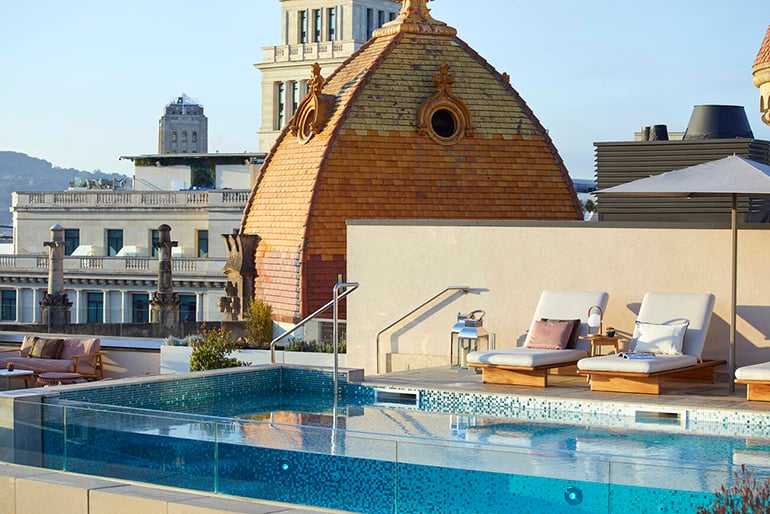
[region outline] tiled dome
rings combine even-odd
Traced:
[[[456,37],[456,30],[431,18],[426,0],[405,0],[398,18],[375,32],[374,37],[324,80],[313,70],[310,92],[266,158],[247,205],[240,232],[257,236],[255,295],[271,305],[277,321],[296,322],[329,301],[339,274],[346,273],[346,219],[418,219],[581,220],[583,211],[562,160],[544,128],[504,75],[499,73],[463,41]]]

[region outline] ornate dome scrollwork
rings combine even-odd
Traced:
[[[428,136],[436,142],[443,145],[454,145],[465,137],[472,137],[475,131],[471,113],[464,101],[451,93],[451,87],[456,80],[449,72],[450,66],[444,62],[439,68],[439,72],[431,79],[436,88],[436,93],[422,103],[418,111],[418,134]]]
[[[312,76],[309,82],[309,92],[298,107],[296,112],[291,121],[290,130],[292,135],[297,137],[300,144],[307,144],[314,136],[322,131],[331,114],[335,101],[334,96],[322,94],[322,88],[325,81],[320,72],[321,66],[315,62],[312,67]]]

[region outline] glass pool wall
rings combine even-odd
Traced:
[[[16,428],[25,444],[15,448],[18,460],[54,469],[224,494],[369,513],[487,513],[498,512],[563,513],[690,513],[711,503],[716,489],[732,481],[733,465],[715,466],[607,456],[544,448],[517,448],[452,441],[434,441],[411,437],[383,437],[377,434],[353,433],[335,427],[337,418],[347,416],[349,407],[332,406],[331,427],[311,427],[278,423],[270,419],[234,419],[182,412],[157,412],[160,404],[173,405],[182,396],[206,397],[210,400],[234,394],[259,394],[260,389],[243,389],[243,384],[261,384],[262,390],[330,392],[332,377],[330,372],[268,368],[257,372],[237,373],[73,391],[42,403],[18,401]],[[341,394],[366,399],[375,393],[340,376]]]

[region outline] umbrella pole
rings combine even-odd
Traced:
[[[733,193],[732,198],[731,226],[732,236],[731,299],[730,327],[729,342],[730,349],[729,354],[729,392],[734,394],[735,388],[734,376],[735,370],[735,359],[736,353],[735,349],[736,339],[736,312],[737,296],[736,292],[737,286],[737,194]]]

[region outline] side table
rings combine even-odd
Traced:
[[[614,353],[618,353],[619,347],[619,342],[624,338],[618,335],[612,336],[597,334],[589,334],[591,335],[580,336],[580,339],[587,340],[590,342],[591,349],[590,354],[592,356],[602,355],[602,346],[612,346],[614,349]]]
[[[78,383],[87,382],[79,373],[59,372],[47,372],[39,375],[36,384],[38,387],[73,384]]]
[[[6,379],[6,389],[10,391],[10,381],[12,378],[16,378],[24,380],[24,386],[25,388],[29,387],[29,379],[33,377],[35,371],[19,369],[14,369],[13,371],[9,371],[6,369],[0,369],[0,376],[5,377]]]

